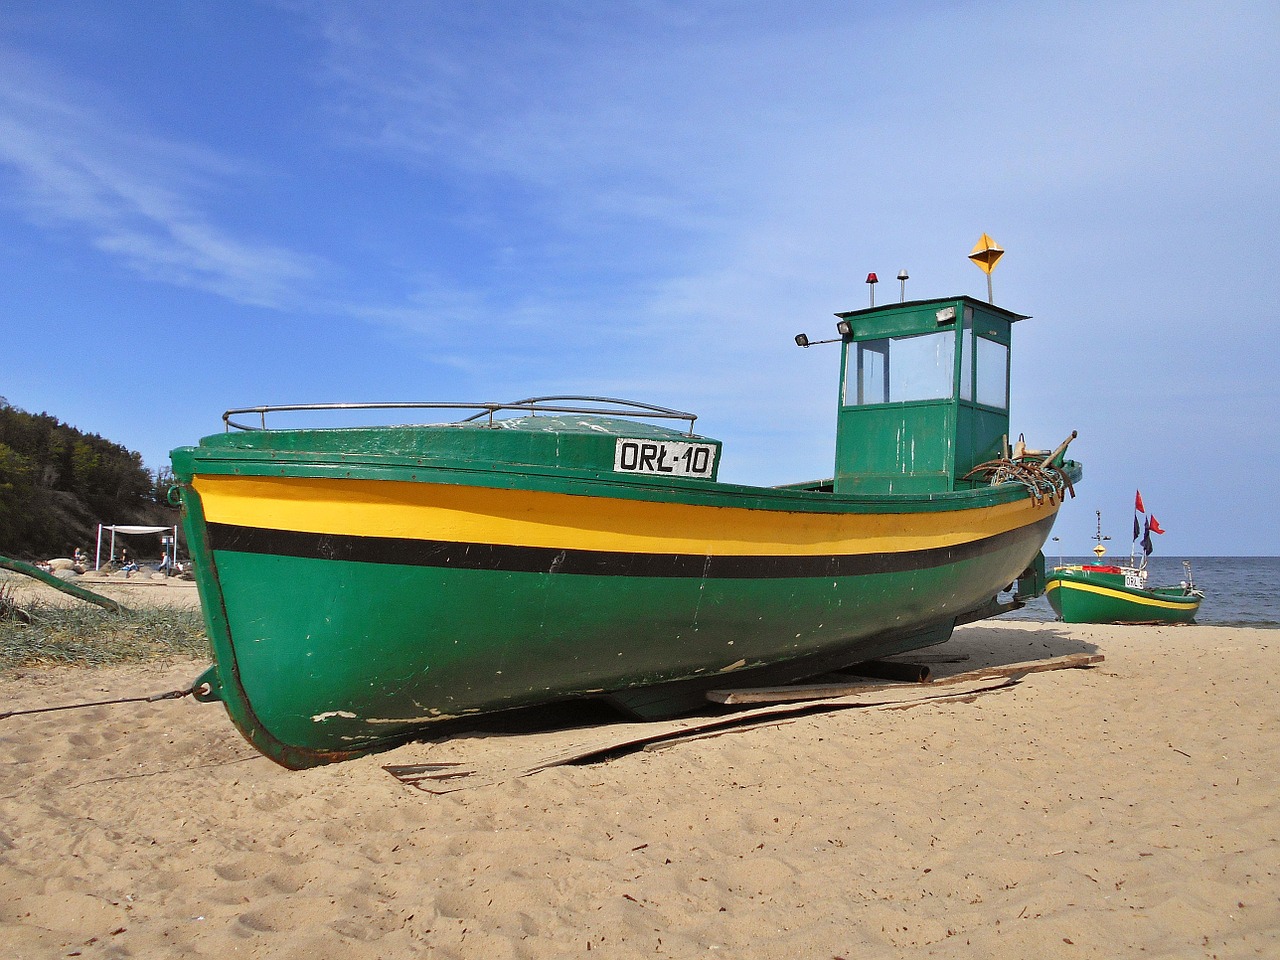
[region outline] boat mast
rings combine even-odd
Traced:
[[[1096,542],[1093,552],[1099,560],[1106,554],[1106,549],[1103,545],[1103,541],[1108,541],[1112,538],[1103,535],[1101,529],[1100,510],[1095,511],[1097,523],[1096,530],[1094,538]]]

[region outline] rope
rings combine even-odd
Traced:
[[[183,690],[175,690],[146,696],[123,698],[84,703],[70,704],[48,707],[43,707],[0,712],[0,721],[15,716],[53,712],[92,707],[137,702],[155,702],[181,699],[194,693],[197,688],[194,686]]]
[[[1018,460],[1001,458],[976,465],[962,479],[984,478],[993,485],[1012,481],[1023,486],[1038,507],[1047,499],[1051,503],[1064,501],[1066,493],[1075,496],[1073,485],[1065,471],[1038,461],[1033,458]]]

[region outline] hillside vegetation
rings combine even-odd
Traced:
[[[174,525],[178,512],[162,502],[169,482],[167,472],[155,476],[145,468],[140,454],[95,434],[86,434],[46,413],[32,414],[18,409],[0,397],[0,554],[27,560],[69,555],[77,545],[92,553],[99,523]]]

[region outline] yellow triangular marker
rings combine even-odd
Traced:
[[[1004,253],[1003,249],[987,234],[983,233],[974,247],[969,257],[981,269],[987,274],[990,275],[996,263]]]

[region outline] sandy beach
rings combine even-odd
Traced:
[[[465,736],[308,771],[290,773],[258,755],[234,730],[220,707],[186,700],[112,706],[0,720],[0,939],[10,957],[407,957],[547,958],[595,952],[607,957],[1254,957],[1280,954],[1280,697],[1280,632],[1222,627],[1096,627],[992,622],[961,628],[951,642],[927,652],[968,658],[934,667],[935,675],[1082,652],[1106,656],[1096,667],[1030,675],[1019,684],[962,701],[929,701],[904,709],[852,709],[784,719],[767,725],[435,796],[400,783],[382,765],[469,761],[497,765],[530,745],[528,736]],[[149,694],[187,686],[203,664],[167,661],[127,667],[23,669],[0,675],[0,710]]]

